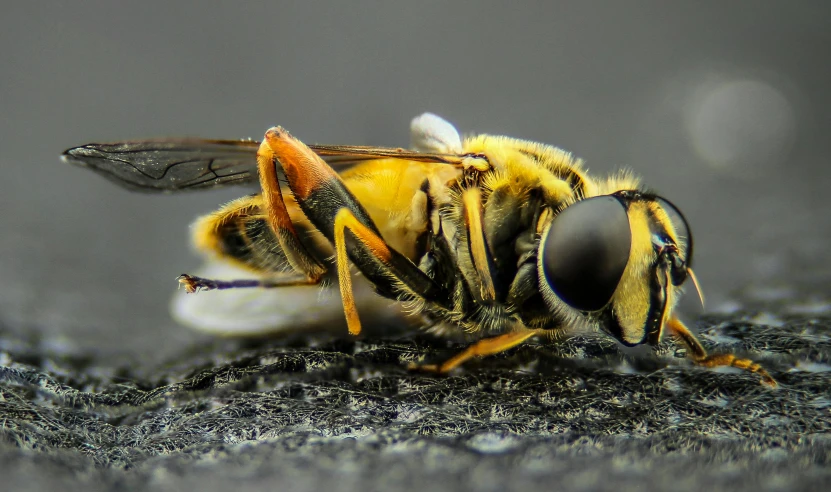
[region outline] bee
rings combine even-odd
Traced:
[[[64,151],[64,160],[89,168],[126,187],[143,191],[174,192],[244,184],[259,185],[259,192],[236,200],[197,220],[193,228],[193,245],[219,265],[250,273],[226,280],[186,274],[177,279],[189,291],[261,292],[233,299],[240,312],[226,313],[224,320],[249,318],[251,323],[237,323],[237,331],[259,333],[277,328],[276,324],[308,319],[310,310],[318,317],[333,314],[315,301],[311,289],[337,284],[341,302],[335,305],[353,336],[362,332],[358,308],[382,297],[400,304],[437,333],[467,334],[474,341],[461,352],[439,364],[413,365],[418,369],[446,373],[470,359],[499,353],[539,335],[560,335],[576,329],[599,329],[626,346],[659,344],[665,331],[681,340],[693,362],[704,367],[731,366],[758,374],[765,385],[776,386],[775,380],[756,362],[729,354],[709,355],[694,334],[678,318],[673,311],[688,277],[702,296],[692,268],[693,242],[690,226],[681,211],[665,198],[644,189],[634,175],[624,171],[599,180],[588,175],[581,160],[554,146],[501,136],[475,135],[463,139],[452,123],[427,112],[411,122],[412,150],[368,146],[306,145],[279,126],[269,129],[261,142],[241,140],[167,139],[84,145]],[[213,296],[210,303],[176,302],[178,317],[195,325],[230,305]],[[291,311],[279,319],[268,314],[270,306],[261,297]],[[374,293],[353,289],[353,277],[362,277]],[[224,331],[222,324],[208,329]]]

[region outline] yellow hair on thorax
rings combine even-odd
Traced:
[[[466,153],[485,154],[494,169],[484,177],[483,186],[486,193],[498,187],[506,187],[513,195],[523,197],[532,189],[542,189],[544,199],[549,203],[560,203],[573,198],[574,192],[571,186],[563,177],[576,174],[583,183],[588,196],[594,192],[594,184],[582,168],[582,161],[574,158],[572,154],[556,147],[535,142],[501,136],[478,135],[465,140],[463,146]]]

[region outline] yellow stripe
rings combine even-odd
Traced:
[[[473,262],[480,280],[480,294],[483,300],[491,301],[495,299],[495,290],[490,271],[482,221],[482,214],[481,191],[477,186],[464,190],[462,197],[465,215],[465,224],[467,228]]]

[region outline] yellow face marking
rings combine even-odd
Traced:
[[[645,327],[649,313],[650,303],[649,269],[655,258],[652,242],[652,233],[649,226],[647,206],[644,202],[634,201],[630,206],[628,211],[632,242],[629,259],[620,282],[613,296],[614,311],[622,329],[622,337],[625,342],[634,344],[639,343],[643,340]]]

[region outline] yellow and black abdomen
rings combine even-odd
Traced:
[[[274,275],[292,271],[285,253],[282,249],[276,235],[269,225],[263,209],[262,195],[257,194],[233,200],[218,210],[197,220],[193,225],[193,243],[197,249],[213,257],[230,262],[262,276]],[[326,240],[308,221],[289,193],[285,193],[286,206],[302,243],[319,258],[326,258],[332,255],[332,249]]]

